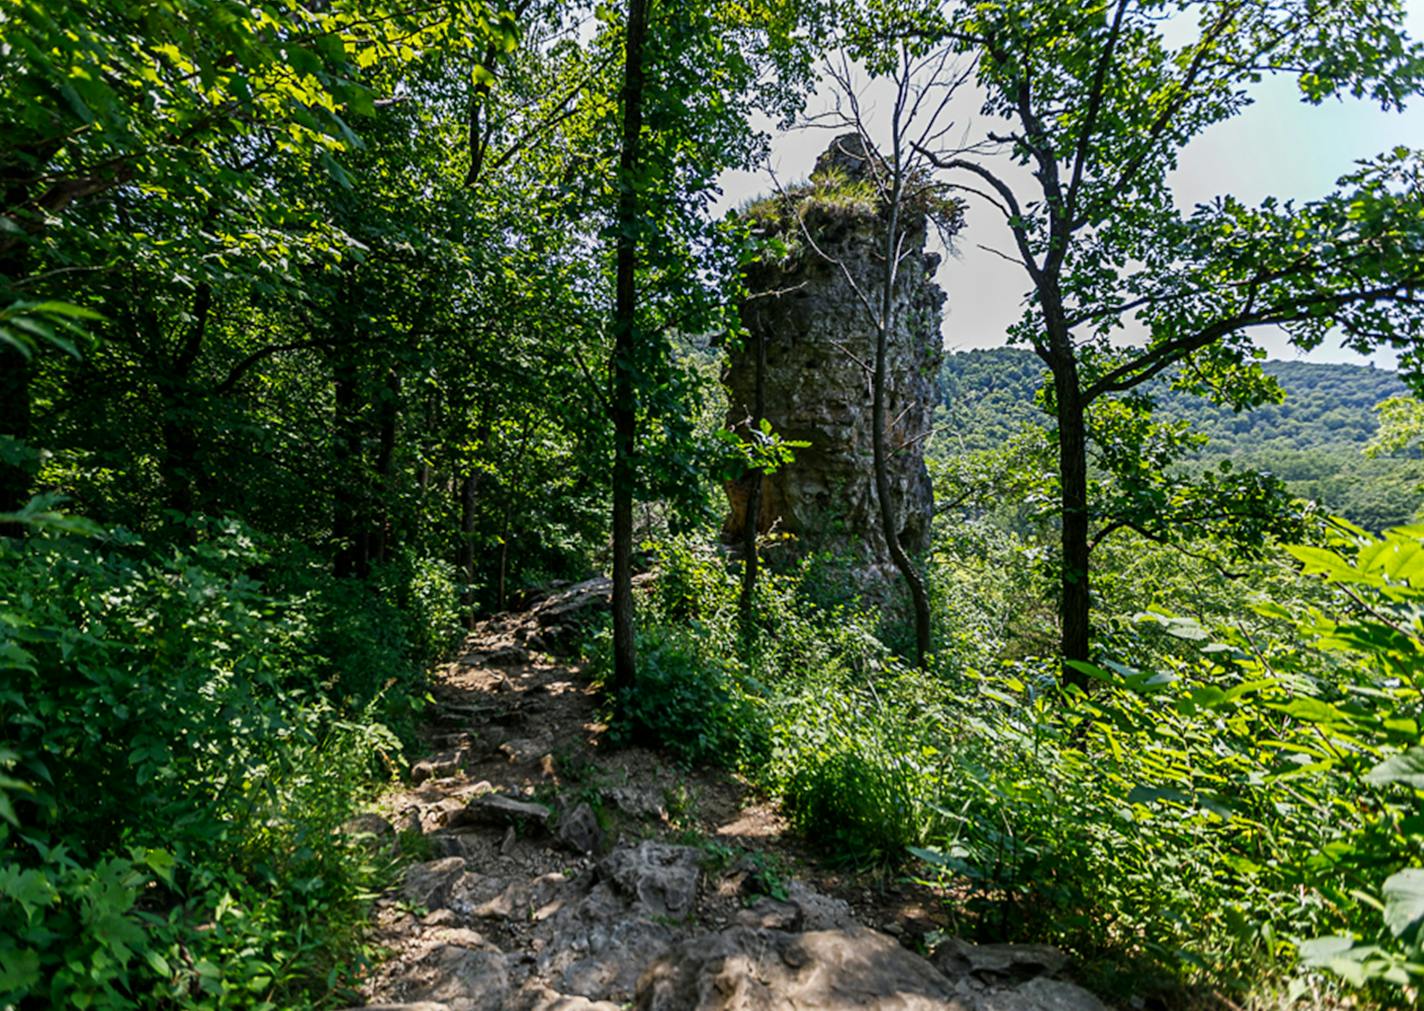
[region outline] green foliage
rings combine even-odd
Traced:
[[[922,842],[935,815],[932,809],[934,776],[919,775],[935,765],[935,752],[917,747],[931,722],[925,710],[912,720],[905,709],[930,683],[888,662],[887,651],[876,636],[877,617],[833,601],[824,578],[831,560],[808,559],[792,572],[767,572],[758,584],[755,606],[757,629],[748,641],[738,613],[738,574],[721,555],[684,538],[657,544],[657,578],[641,613],[638,680],[632,693],[615,707],[617,737],[654,742],[682,760],[735,768],[783,798],[793,823],[837,862],[860,865],[903,862],[907,844]]]
[[[934,810],[939,770],[933,748],[915,751],[916,729],[905,715],[879,698],[874,684],[861,688],[829,684],[813,676],[782,704],[787,708],[777,727],[776,783],[793,826],[834,862],[856,865],[897,865],[905,860],[909,847],[924,840],[931,826],[939,820]]]
[[[846,228],[874,228],[883,208],[882,182],[872,177],[849,179],[842,168],[833,165],[813,172],[807,180],[778,191],[775,195],[751,201],[737,212],[761,240],[760,257],[783,268],[812,253],[805,236],[806,231],[813,237],[837,234]],[[919,171],[907,183],[902,205],[907,216],[919,216],[929,221],[946,237],[955,235],[963,228],[964,204],[950,189]],[[889,169],[880,166],[882,175]]]
[[[1405,450],[1417,450],[1424,430],[1424,405],[1414,398],[1405,396],[1391,396],[1374,405],[1379,418],[1379,428],[1366,447],[1366,455],[1372,458]]]
[[[764,720],[754,700],[748,697],[738,678],[733,659],[711,655],[693,631],[679,632],[654,625],[638,637],[639,666],[634,688],[617,702],[619,714],[614,740],[643,741],[657,745],[687,765],[700,764],[737,768],[755,764],[766,751]]]
[[[1375,539],[1355,530],[1338,535],[1337,548],[1292,548],[1307,570],[1343,588],[1292,614],[1272,599],[1312,598],[1277,586],[1242,616],[1240,589],[1201,621],[1155,612],[1140,615],[1127,645],[1142,659],[1134,664],[1080,665],[1094,687],[1086,693],[1058,689],[1051,665],[1018,665],[970,681],[953,702],[940,804],[952,816],[938,845],[916,852],[947,881],[971,888],[965,925],[990,936],[1050,940],[1077,951],[1108,990],[1141,993],[1146,972],[1161,986],[1200,982],[1237,991],[1273,986],[1299,996],[1311,983],[1294,968],[1323,968],[1389,1004],[1391,986],[1419,985],[1417,876],[1424,854],[1419,822],[1419,738],[1420,569],[1424,531],[1405,527]]]
[[[615,740],[654,743],[688,765],[705,764],[734,769],[754,768],[764,762],[768,748],[766,718],[753,694],[756,685],[739,670],[735,645],[736,588],[717,557],[682,537],[656,545],[661,575],[642,615],[638,638],[639,666],[633,689],[610,701],[616,717],[612,730]],[[611,640],[605,628],[595,640],[596,668],[604,681],[611,666]]]
[[[1154,401],[1156,415],[1167,421],[1186,421],[1209,440],[1202,454],[1208,457],[1223,455],[1246,462],[1270,452],[1351,450],[1358,453],[1377,433],[1376,405],[1382,400],[1400,397],[1407,389],[1399,374],[1370,366],[1270,360],[1262,363],[1262,372],[1282,389],[1282,400],[1242,410],[1173,386],[1169,377],[1148,384],[1145,391]],[[1041,361],[1029,350],[1007,347],[947,354],[940,375],[949,436],[943,449],[960,452],[994,448],[1026,426],[1042,420],[1033,400],[1046,375]]]
[[[9,731],[0,792],[0,886],[12,901],[1,904],[0,994],[13,1001],[27,994],[64,1006],[124,1007],[170,999],[184,1006],[287,1007],[348,977],[359,949],[363,902],[380,869],[336,831],[359,807],[375,777],[397,768],[401,743],[379,723],[386,683],[352,684],[341,665],[386,664],[384,680],[419,669],[401,654],[374,655],[345,602],[320,585],[274,597],[249,573],[272,562],[249,533],[234,525],[213,525],[189,550],[160,554],[119,530],[96,538],[47,531],[39,522],[30,537],[0,541],[0,712]]]
[[[685,541],[662,545],[645,634],[659,666],[666,649],[720,720],[758,728],[771,749],[745,770],[780,799],[794,827],[832,860],[860,866],[918,860],[919,873],[955,897],[946,909],[953,930],[985,939],[1050,941],[1075,953],[1080,976],[1107,995],[1123,998],[1203,988],[1285,1002],[1338,985],[1356,986],[1361,999],[1389,1005],[1416,970],[1419,915],[1413,868],[1424,867],[1417,807],[1424,787],[1417,678],[1424,623],[1412,571],[1424,564],[1424,530],[1394,530],[1382,542],[1342,526],[1337,548],[1294,548],[1308,572],[1265,558],[1231,583],[1211,574],[1216,561],[1130,538],[1103,556],[1105,611],[1117,616],[1102,641],[1126,660],[1083,666],[1091,689],[1061,688],[1054,660],[995,661],[1052,641],[1034,623],[1051,624],[1050,582],[1033,574],[1031,548],[989,522],[942,532],[930,569],[941,619],[933,670],[914,672],[889,655],[860,608],[812,602],[811,567],[769,574],[755,604],[761,632],[748,643],[738,638],[735,575],[719,555]],[[706,689],[735,677],[747,707],[729,713]],[[712,740],[688,705],[682,736]],[[1312,573],[1343,583],[1352,595],[1339,596]],[[671,719],[659,739],[677,747]],[[1189,616],[1146,606],[1181,605]],[[720,755],[738,754],[727,733]]]
[[[1176,455],[1167,472],[1185,492],[1183,481],[1218,472],[1225,460],[1242,480],[1255,471],[1281,480],[1289,493],[1376,531],[1410,521],[1424,499],[1424,465],[1402,444],[1373,450],[1375,458],[1361,459],[1361,452],[1377,444],[1376,406],[1381,400],[1407,405],[1412,401],[1398,397],[1405,388],[1398,374],[1371,367],[1268,360],[1261,365],[1265,377],[1279,385],[1284,399],[1240,411],[1174,386],[1168,378],[1143,387],[1153,402],[1152,416],[1169,425],[1191,424],[1191,432],[1207,440],[1203,447]],[[1032,402],[1043,380],[1043,367],[1034,353],[1012,347],[947,355],[940,377],[946,400],[940,423],[947,431],[930,445],[932,466],[980,470],[977,489],[997,489],[986,498],[998,497],[1008,478],[1001,467],[988,482],[982,473],[988,459],[1021,456],[1026,450],[1021,432],[1041,419]],[[1126,453],[1124,459],[1138,467],[1104,467],[1115,475],[1145,468],[1150,482],[1161,482],[1162,468],[1148,465],[1140,454]],[[1134,493],[1126,486],[1108,485],[1099,490],[1117,498]],[[1119,516],[1130,513],[1119,501],[1104,503],[1103,512]],[[940,500],[955,501],[962,492],[947,487]],[[1038,491],[1043,513],[1049,510],[1046,486]],[[999,450],[1011,439],[1020,445],[1014,454]],[[1028,529],[1030,516],[1017,518],[1018,529]],[[1163,522],[1171,524],[1172,510],[1162,511]],[[975,464],[979,451],[990,451],[990,456]],[[1095,434],[1105,427],[1094,419]],[[1245,515],[1269,515],[1259,510]]]

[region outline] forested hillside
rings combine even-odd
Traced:
[[[1406,0],[678,0],[0,0],[0,1008],[515,1011],[777,1007],[1031,1011],[1419,1007],[1424,970],[1424,525],[1409,525],[1424,498],[1424,153],[1393,142],[1350,155],[1334,185],[1247,202],[1222,192],[1185,210],[1173,171],[1202,135],[1244,113],[1268,77],[1312,108],[1339,100],[1389,117],[1424,99],[1424,45],[1408,36]],[[940,250],[975,244],[1009,260],[1021,284],[1004,350],[953,355],[941,368]],[[1262,331],[1304,352],[1338,339],[1362,354],[1397,352],[1401,373],[1261,361]],[[810,137],[821,153],[804,179],[770,172],[773,136]],[[761,194],[721,213],[722,186],[759,171]]]
[[[1379,430],[1378,404],[1408,391],[1396,373],[1367,366],[1267,360],[1261,368],[1281,389],[1281,401],[1238,410],[1205,397],[1174,389],[1169,379],[1161,378],[1141,390],[1154,400],[1158,418],[1186,422],[1210,440],[1192,457],[1198,467],[1227,459],[1278,475],[1292,492],[1375,531],[1411,521],[1424,501],[1424,463],[1414,451],[1367,458],[1364,451]],[[936,449],[950,455],[1000,446],[1027,425],[1043,425],[1050,421],[1034,401],[1045,374],[1040,360],[1024,348],[1000,348],[947,354],[941,373],[945,407]]]

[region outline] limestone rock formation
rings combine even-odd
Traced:
[[[811,443],[796,451],[796,461],[763,478],[758,524],[761,533],[775,528],[794,535],[798,555],[825,550],[855,559],[867,570],[891,571],[873,484],[871,370],[875,351],[875,322],[846,276],[873,298],[882,274],[885,210],[872,178],[878,158],[854,134],[838,138],[820,158],[810,183],[749,210],[762,234],[783,237],[789,249],[783,259],[755,264],[747,274],[749,294],[742,317],[752,336],[731,355],[724,377],[729,394],[729,426],[744,433],[755,412],[757,340],[765,342],[764,416],[783,438]],[[944,295],[933,279],[940,257],[924,250],[928,229],[935,220],[953,230],[958,220],[958,205],[929,196],[922,186],[902,210],[907,249],[894,294],[896,326],[888,339],[886,428],[890,477],[902,546],[912,554],[927,547],[934,502],[923,453],[938,395],[938,375],[943,353],[940,332]],[[727,540],[737,542],[744,525],[750,485],[735,481],[728,488]]]

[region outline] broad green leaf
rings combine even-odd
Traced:
[[[1415,746],[1378,764],[1366,774],[1366,781],[1376,784],[1384,784],[1400,782],[1416,788],[1424,788],[1424,747]]]
[[[92,309],[66,302],[58,301],[45,301],[27,307],[36,312],[98,322],[106,321],[107,317]]]
[[[1283,706],[1275,706],[1292,717],[1312,723],[1339,723],[1348,721],[1348,715],[1333,705],[1314,698],[1304,697],[1298,698]]]
[[[176,861],[172,853],[159,849],[146,849],[143,854],[143,862],[149,867],[165,882],[171,885],[173,881],[173,871],[176,865]]]
[[[1297,952],[1302,962],[1307,965],[1325,965],[1331,960],[1344,954],[1354,947],[1355,941],[1351,936],[1330,935],[1302,941],[1297,945]]]
[[[1386,879],[1383,888],[1385,907],[1384,915],[1385,923],[1396,937],[1402,936],[1413,928],[1424,916],[1424,868],[1406,868]]]

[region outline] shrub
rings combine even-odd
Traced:
[[[653,625],[640,631],[637,681],[632,692],[617,705],[622,720],[616,729],[615,740],[652,742],[687,764],[710,764],[732,769],[753,767],[764,759],[767,748],[765,721],[756,699],[748,693],[739,679],[733,659],[710,654],[694,632]]]
[[[0,716],[8,732],[0,766],[0,1004],[33,1000],[74,1007],[186,1006],[299,1007],[311,992],[327,992],[358,967],[363,902],[382,870],[336,832],[370,793],[373,769],[393,770],[400,744],[380,722],[388,703],[372,671],[356,691],[339,676],[331,658],[373,655],[357,640],[381,608],[329,581],[295,594],[273,594],[251,575],[275,565],[251,535],[235,525],[213,524],[192,548],[159,554],[126,533],[82,537],[50,523],[21,541],[0,539]],[[414,670],[409,653],[391,643],[388,674]]]

